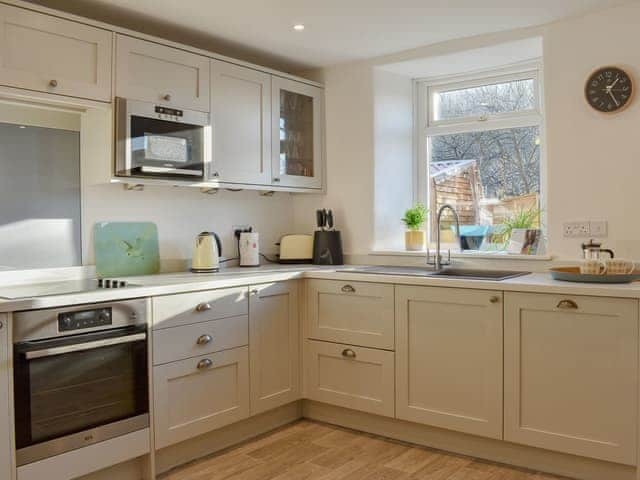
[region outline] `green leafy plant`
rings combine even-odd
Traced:
[[[541,209],[533,207],[529,209],[522,209],[513,214],[502,222],[500,225],[500,234],[502,235],[504,243],[508,243],[511,238],[514,229],[533,229],[539,227],[540,221]]]
[[[419,203],[413,207],[407,210],[406,211],[403,218],[400,220],[406,225],[407,229],[414,231],[420,230],[426,221],[427,220],[428,210],[423,204]]]

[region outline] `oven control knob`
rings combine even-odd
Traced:
[[[70,326],[71,324],[71,318],[67,316],[63,318],[63,322],[65,326]]]
[[[98,323],[101,324],[107,324],[110,322],[110,318],[108,313],[104,312],[101,312],[98,316]]]

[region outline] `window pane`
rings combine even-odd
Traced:
[[[462,236],[469,237],[468,248],[480,248],[484,240],[483,250],[502,249],[506,240],[500,238],[508,224],[520,217],[518,228],[539,228],[540,164],[540,143],[538,127],[517,128],[436,136],[430,137],[429,185],[431,210],[435,212],[442,205],[448,203],[454,206],[459,214]],[[443,242],[454,242],[455,234],[452,215],[443,217]],[[432,224],[432,238],[435,233],[436,226]]]
[[[434,121],[468,117],[489,116],[499,113],[523,111],[534,109],[535,102],[534,79],[524,79],[510,82],[499,83],[470,88],[451,90],[434,93],[433,97],[434,113]]]

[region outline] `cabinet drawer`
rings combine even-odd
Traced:
[[[346,282],[327,280],[309,280],[308,285],[308,300],[306,324],[306,334],[307,338],[394,350],[394,287],[390,285],[358,282]]]
[[[194,324],[153,331],[153,349],[154,365],[175,361],[237,347],[248,345],[248,317],[244,315]]]
[[[511,442],[629,465],[636,465],[637,458],[638,344],[638,301],[630,299],[515,293],[506,292],[505,296],[504,345],[504,439]]]
[[[153,298],[153,329],[159,329],[202,322],[235,316],[246,315],[248,311],[248,295],[246,287],[233,288],[164,296]]]
[[[158,449],[205,433],[249,417],[249,386],[248,347],[234,349],[154,367],[155,442]]]
[[[0,84],[13,87],[109,102],[111,94],[112,32],[74,22],[6,5],[0,5]]]
[[[305,346],[305,390],[306,398],[347,408],[393,417],[394,413],[394,352],[319,341],[307,340]]]
[[[206,57],[170,47],[122,35],[117,35],[116,52],[116,96],[163,104],[182,108],[208,112],[210,107],[209,98],[210,60]]]

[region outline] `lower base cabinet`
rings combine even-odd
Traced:
[[[503,317],[502,292],[451,288],[396,286],[396,416],[400,419],[432,426],[498,439],[502,438],[502,377]]]
[[[251,384],[251,414],[254,415],[300,399],[300,345],[298,301],[298,281],[292,281],[250,286],[249,314],[249,332]]]
[[[635,466],[637,457],[638,354],[638,300],[595,297],[569,297],[547,294],[509,293],[505,294],[505,417],[504,434],[505,440],[541,448]]]
[[[193,358],[154,367],[155,434],[156,448],[162,448],[205,433],[249,417],[250,412],[249,397],[249,364],[248,347],[242,347]]]
[[[394,417],[394,352],[312,340],[307,340],[305,344],[305,397],[312,400],[390,417]]]

